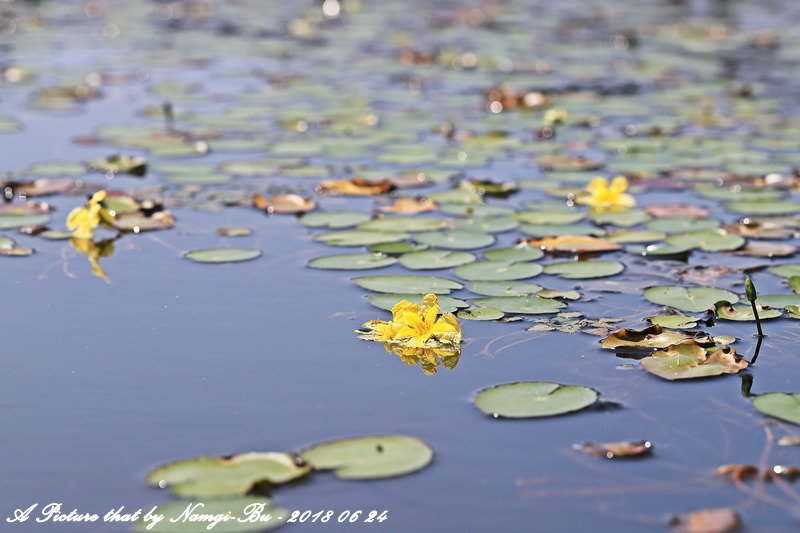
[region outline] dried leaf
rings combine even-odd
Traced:
[[[671,523],[675,531],[683,533],[724,533],[734,531],[741,526],[741,521],[737,513],[732,508],[711,508],[694,511],[674,518]]]
[[[385,213],[404,214],[415,214],[437,210],[438,205],[436,203],[426,198],[407,198],[405,197],[397,199],[392,205],[380,207],[380,211]]]
[[[316,201],[304,198],[296,194],[281,194],[270,197],[266,197],[256,192],[252,197],[252,205],[257,209],[263,210],[268,213],[283,213],[290,214],[305,213],[311,211],[316,208]]]
[[[625,457],[640,457],[648,455],[652,452],[653,446],[650,441],[622,441],[618,442],[613,442],[598,444],[586,443],[577,447],[586,454],[593,457],[604,457],[609,459]]]
[[[361,178],[353,178],[349,179],[326,180],[315,186],[318,193],[332,195],[359,196],[375,196],[387,193],[394,189],[395,185],[389,179],[379,180],[369,180]]]
[[[709,217],[709,210],[688,204],[658,204],[656,205],[645,206],[645,210],[651,215],[658,218],[677,217],[694,218],[699,219]]]
[[[619,250],[623,247],[618,243],[613,242],[609,240],[590,236],[560,236],[558,237],[548,237],[540,239],[532,239],[528,240],[528,244],[539,247],[549,252],[578,254],[589,253],[599,253]]]

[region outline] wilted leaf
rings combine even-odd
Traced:
[[[407,215],[433,211],[437,210],[437,204],[429,199],[422,197],[424,198],[398,198],[392,205],[379,207],[381,211],[386,213],[403,214],[407,214]]]
[[[599,444],[587,443],[575,447],[579,449],[587,455],[594,457],[604,457],[608,459],[630,457],[640,457],[652,454],[653,446],[650,441],[621,441],[619,442],[612,442]]]
[[[549,237],[541,239],[531,239],[527,242],[531,245],[539,247],[549,252],[560,253],[582,254],[589,253],[599,253],[619,250],[623,247],[618,243],[613,242],[609,240],[590,236],[561,236],[557,237]]]
[[[640,363],[645,370],[667,380],[702,378],[736,373],[748,366],[747,361],[737,356],[735,350],[729,347],[719,348],[710,353],[706,349],[695,343],[682,343],[670,346],[666,349],[656,351],[652,355],[641,360]]]
[[[375,196],[387,193],[394,189],[394,186],[390,180],[369,180],[361,178],[346,179],[328,180],[323,181],[316,186],[316,190],[321,194],[334,195],[357,196]]]
[[[606,349],[629,348],[637,348],[645,350],[653,350],[667,347],[671,345],[690,340],[697,342],[704,346],[714,346],[714,339],[700,332],[691,332],[664,330],[660,325],[654,325],[641,330],[624,329],[611,333],[602,343],[602,348]]]
[[[674,518],[671,522],[674,530],[681,533],[725,533],[737,530],[742,525],[739,516],[733,509],[727,508],[712,508],[694,511]]]
[[[294,194],[281,194],[269,197],[257,193],[252,195],[252,205],[257,209],[262,210],[268,213],[283,213],[292,214],[305,213],[316,209],[316,201]]]

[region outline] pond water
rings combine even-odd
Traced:
[[[176,501],[169,491],[148,487],[146,473],[163,463],[203,455],[222,456],[251,451],[293,452],[335,438],[399,434],[421,438],[436,451],[432,464],[411,475],[371,481],[344,481],[325,471],[272,490],[276,505],[299,511],[388,511],[383,523],[290,524],[287,530],[474,531],[664,531],[673,516],[704,508],[733,507],[747,532],[796,532],[800,515],[800,487],[787,479],[732,481],[713,472],[725,464],[799,465],[800,449],[776,444],[780,437],[799,435],[797,426],[761,415],[741,388],[750,376],[752,394],[800,392],[796,321],[788,315],[765,322],[758,364],[734,376],[682,381],[665,381],[598,345],[604,335],[527,330],[543,315],[519,315],[523,321],[461,321],[464,341],[458,366],[429,375],[352,332],[365,322],[390,315],[370,304],[354,276],[421,274],[458,280],[452,269],[411,271],[398,264],[379,270],[351,271],[307,269],[308,261],[324,255],[367,251],[363,246],[336,248],[313,240],[328,229],[306,228],[294,214],[267,214],[250,206],[252,194],[296,193],[316,201],[318,211],[355,210],[370,215],[396,197],[439,194],[439,210],[416,216],[456,221],[472,201],[536,214],[537,222],[497,233],[494,249],[513,245],[521,238],[642,228],[664,214],[646,207],[706,209],[694,218],[732,225],[725,235],[738,235],[742,216],[753,217],[776,234],[746,234],[745,241],[785,245],[782,258],[737,253],[743,245],[643,257],[634,246],[590,258],[619,261],[626,271],[608,279],[568,279],[545,273],[527,281],[582,296],[565,307],[590,319],[619,318],[610,329],[641,328],[664,308],[643,298],[643,288],[656,285],[710,286],[733,291],[744,301],[744,274],[751,273],[760,294],[794,295],[785,278],[767,269],[792,260],[797,232],[797,108],[798,10],[794,3],[648,2],[633,11],[622,2],[407,2],[124,2],[65,1],[0,3],[0,130],[9,204],[22,204],[18,182],[68,177],[71,185],[52,196],[28,198],[52,206],[47,228],[63,232],[67,214],[100,188],[158,201],[175,216],[174,228],[122,235],[109,256],[96,257],[106,277],[92,274],[90,261],[68,241],[17,232],[12,221],[3,234],[37,252],[25,257],[0,257],[5,332],[0,418],[4,433],[0,517],[5,531],[128,531],[131,525],[101,520],[111,509],[142,510]],[[529,420],[498,420],[476,410],[471,398],[482,388],[521,380],[591,386],[602,401],[579,413]],[[628,175],[640,222],[558,222],[559,212],[588,213],[571,203],[593,177]],[[422,173],[431,184],[376,196],[320,195],[314,187],[324,179],[414,177]],[[102,517],[94,524],[9,522],[16,510],[53,503]],[[73,167],[117,153],[145,157],[150,166],[145,177],[76,171]],[[586,456],[574,444],[650,440],[650,457],[611,460]],[[257,260],[200,265],[182,257],[192,249],[239,247],[262,250]],[[734,348],[749,361],[757,348],[754,323],[720,320],[707,332],[738,337]],[[491,197],[459,184],[470,179],[515,185],[509,199]],[[755,205],[733,205],[752,191],[775,191]],[[251,235],[230,238],[215,233],[221,227],[249,227]],[[568,118],[545,123],[545,108],[564,109]],[[93,98],[75,98],[77,85],[102,92]],[[172,103],[174,126],[165,126],[163,103]],[[543,266],[573,258],[570,254],[539,259]],[[448,295],[466,300],[479,296],[463,288]],[[241,165],[266,158],[259,173]],[[96,240],[117,234],[100,227]]]

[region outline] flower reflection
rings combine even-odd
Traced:
[[[89,239],[79,238],[73,238],[69,241],[71,246],[85,256],[89,260],[91,267],[91,272],[96,276],[108,281],[108,279],[105,272],[99,264],[100,257],[110,257],[113,253],[115,249],[114,244],[114,239],[107,239],[96,242]]]

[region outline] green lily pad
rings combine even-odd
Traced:
[[[729,291],[710,287],[697,287],[663,286],[655,286],[645,290],[643,295],[649,301],[656,304],[669,306],[687,312],[702,312],[712,308],[717,301],[726,300],[732,303],[738,302],[738,296]]]
[[[431,250],[426,250],[424,251],[416,251],[404,254],[400,258],[400,264],[411,270],[426,270],[445,269],[459,266],[474,262],[476,259],[475,255],[467,252]]]
[[[506,313],[523,314],[542,314],[557,313],[559,309],[565,307],[565,304],[556,300],[544,298],[536,296],[499,296],[495,297],[472,298],[471,303],[478,307],[486,307],[495,308]]]
[[[756,321],[751,305],[732,305],[726,301],[718,301],[715,306],[716,316],[721,319],[736,321]],[[780,309],[765,308],[763,305],[757,305],[758,315],[761,320],[765,320],[780,317],[782,313]]]
[[[542,286],[530,283],[517,281],[470,281],[467,286],[468,290],[476,294],[487,296],[524,296],[533,295],[544,288]]]
[[[800,305],[800,294],[776,294],[774,295],[758,295],[756,302],[761,305],[777,308],[784,308],[791,305]]]
[[[784,264],[776,266],[770,268],[769,271],[779,276],[783,277],[790,278],[794,276],[800,276],[800,263],[791,263],[789,264]]]
[[[702,378],[735,373],[749,366],[745,360],[736,356],[734,348],[719,348],[710,353],[704,348],[696,344],[685,343],[671,346],[664,350],[657,351],[640,361],[641,366],[650,373],[667,380]]]
[[[307,227],[314,228],[342,229],[356,226],[371,219],[366,213],[355,211],[330,211],[328,212],[318,212],[308,213],[300,217],[300,223]]]
[[[385,310],[391,311],[395,304],[403,300],[407,300],[418,305],[422,304],[423,294],[397,293],[389,293],[387,294],[373,294],[368,297],[368,302],[375,307]],[[455,312],[459,309],[470,307],[465,301],[444,295],[438,295],[437,298],[441,312]]]
[[[670,235],[666,240],[667,243],[678,248],[698,248],[704,251],[711,252],[730,251],[735,250],[743,246],[746,241],[742,236],[719,229],[709,229]]]
[[[612,211],[589,213],[589,219],[597,224],[606,225],[611,225],[623,227],[635,226],[647,222],[652,218],[645,210],[639,209],[632,209],[623,211]]]
[[[623,244],[628,244],[649,243],[665,239],[667,235],[663,232],[648,230],[623,230],[608,234],[607,238],[612,241]]]
[[[753,400],[753,406],[759,411],[765,414],[791,423],[800,425],[800,394],[774,393],[765,393],[757,396]]]
[[[564,211],[558,210],[546,211],[525,211],[512,214],[511,218],[515,219],[524,224],[537,225],[570,225],[580,221],[586,217],[585,213],[576,210],[570,211]]]
[[[792,201],[783,201],[771,200],[769,201],[736,201],[728,203],[725,207],[730,211],[738,214],[757,215],[786,215],[800,213],[800,202]]]
[[[459,311],[457,317],[464,320],[485,321],[496,320],[502,318],[505,314],[501,311],[496,309],[483,307],[471,307],[471,308]]]
[[[511,263],[535,261],[543,257],[544,253],[540,248],[529,245],[526,243],[511,247],[501,248],[490,250],[483,252],[484,258],[490,261],[495,261]]]
[[[539,238],[546,237],[571,236],[595,236],[600,237],[606,234],[605,230],[595,226],[584,224],[561,225],[553,224],[532,225],[523,223],[520,227],[520,231],[526,235]]]
[[[462,284],[448,279],[428,276],[415,276],[390,275],[386,276],[371,276],[354,278],[353,281],[361,287],[373,291],[386,293],[437,294],[447,294],[454,290],[458,290],[464,287]]]
[[[379,253],[359,253],[357,254],[339,254],[320,257],[313,259],[308,262],[307,266],[311,268],[327,270],[362,270],[382,268],[397,263],[398,259]]]
[[[408,253],[426,250],[429,246],[406,241],[399,241],[397,242],[384,242],[375,244],[368,246],[369,251],[395,255],[407,254]]]
[[[156,523],[153,519],[145,520],[146,513],[133,524],[132,531],[139,533],[195,533],[209,529],[221,533],[251,533],[268,531],[282,526],[291,514],[288,509],[274,506],[270,499],[263,497],[246,497],[233,499],[173,502],[158,506],[156,513],[163,517]],[[210,521],[200,522],[190,519],[202,515],[214,517],[232,517],[217,523]],[[188,509],[191,516],[186,515]]]
[[[544,274],[558,275],[566,279],[588,279],[612,276],[621,273],[625,268],[624,264],[614,261],[572,261],[551,264],[544,267]]]
[[[367,246],[381,243],[396,242],[402,241],[408,238],[409,234],[403,233],[353,230],[344,230],[342,231],[328,232],[316,236],[313,240],[333,246]]]
[[[648,230],[661,232],[669,234],[673,234],[685,232],[713,229],[720,226],[720,221],[713,219],[700,219],[685,217],[668,217],[666,218],[660,218],[649,221],[645,225]]]
[[[507,217],[485,217],[481,218],[464,218],[453,221],[453,229],[461,231],[469,231],[487,233],[504,233],[515,230],[519,225],[519,222]]]
[[[226,263],[247,261],[257,258],[261,255],[261,251],[255,249],[233,248],[220,248],[216,249],[204,249],[192,251],[185,254],[184,257],[193,261],[201,263]]]
[[[493,235],[479,232],[463,231],[442,231],[440,232],[423,232],[415,234],[413,238],[416,242],[439,248],[453,250],[470,250],[482,248],[490,246],[496,241]]]
[[[693,317],[681,315],[660,315],[647,318],[645,319],[654,325],[658,325],[664,328],[681,329],[691,329],[696,327],[699,319]]]
[[[310,467],[305,465],[298,466],[295,456],[291,454],[272,452],[255,452],[236,455],[227,458],[203,456],[174,462],[158,467],[147,475],[148,484],[160,487],[171,487],[174,494],[183,497],[210,498],[226,497],[245,494],[257,483],[266,481],[272,484],[285,483],[306,475],[310,471]]]
[[[533,418],[555,416],[574,412],[587,408],[596,402],[599,397],[599,393],[591,388],[580,386],[570,386],[547,382],[519,382],[500,385],[484,389],[477,393],[473,400],[479,410],[496,418]]]
[[[453,273],[459,277],[468,281],[504,281],[526,279],[534,277],[538,275],[542,272],[543,268],[540,264],[528,262],[522,263],[510,263],[494,261],[478,261],[455,268]]]
[[[446,221],[442,219],[418,217],[387,217],[385,218],[371,220],[364,222],[359,225],[360,230],[395,232],[405,232],[412,233],[424,231],[431,231],[438,230],[446,226]]]
[[[50,221],[49,215],[43,214],[33,214],[29,215],[0,215],[0,230],[16,228],[26,226],[38,226],[46,224]]]
[[[352,480],[388,478],[409,474],[421,470],[432,461],[434,453],[431,447],[418,438],[399,435],[373,436],[336,440],[315,445],[300,452],[300,456],[317,470],[334,470],[337,478]]]

